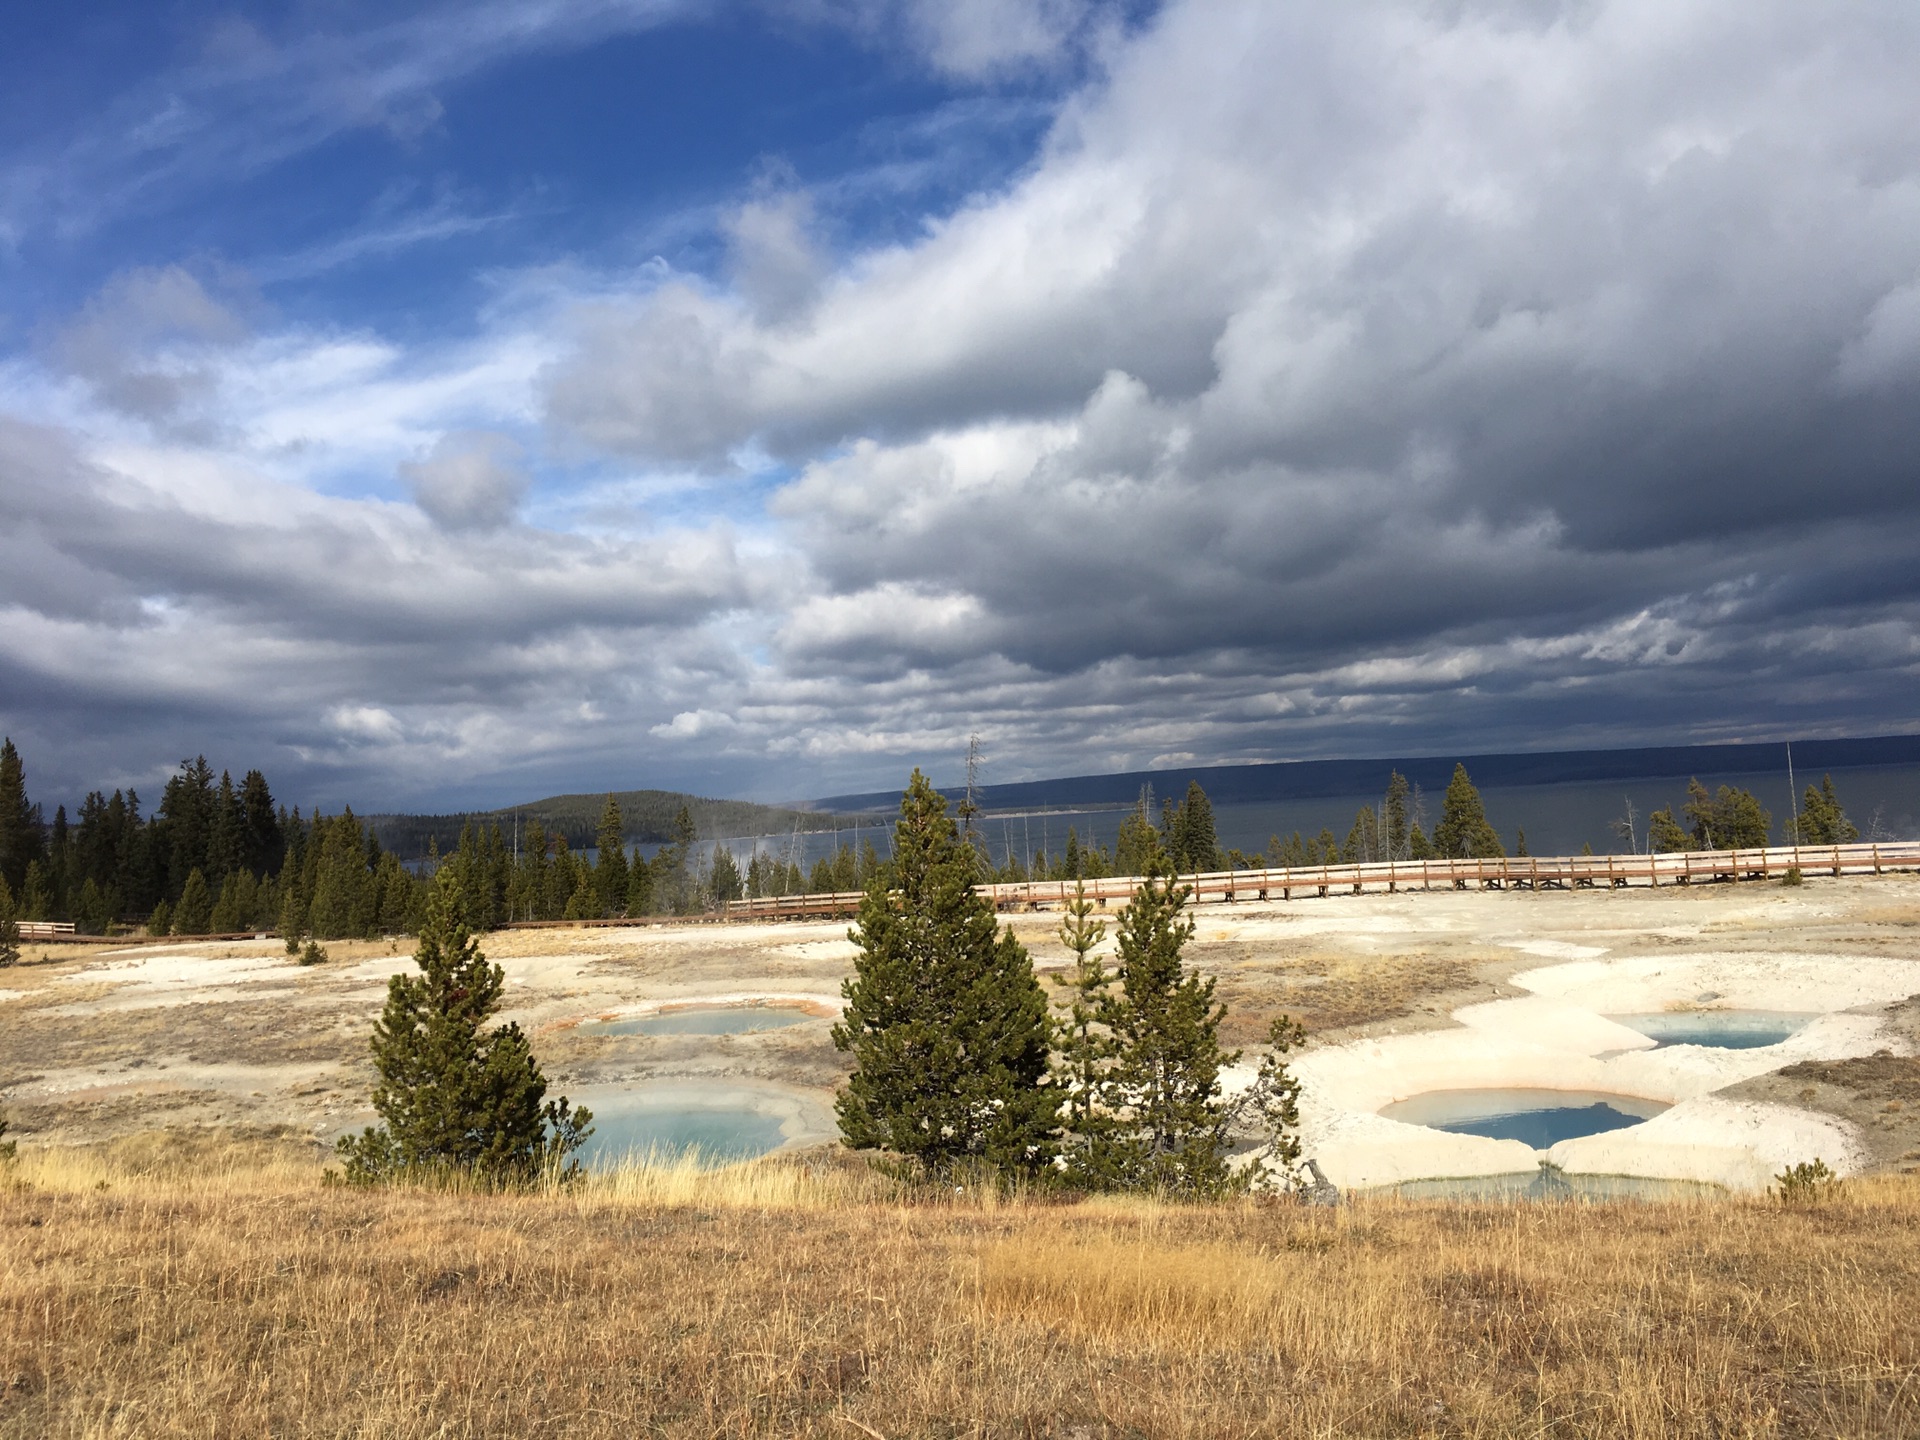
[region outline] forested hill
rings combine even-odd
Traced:
[[[1785,768],[1785,746],[1781,741],[1625,749],[1281,762],[1156,770],[984,785],[977,801],[987,810],[1060,809],[1132,804],[1148,784],[1160,795],[1179,796],[1191,780],[1199,782],[1214,805],[1303,799],[1382,792],[1396,770],[1427,791],[1444,790],[1457,759],[1464,762],[1481,788],[1610,780],[1712,776]],[[1858,766],[1920,763],[1920,735],[1793,741],[1795,766],[1808,773]],[[845,814],[889,808],[897,801],[897,791],[829,797],[812,803],[821,811]],[[956,799],[963,787],[949,784],[944,792]]]
[[[674,821],[685,806],[701,839],[839,829],[853,825],[853,810],[825,814],[735,800],[715,799],[662,790],[613,791],[623,819],[626,838],[635,843],[668,843],[674,839]],[[536,819],[553,835],[562,835],[572,849],[592,848],[608,794],[604,792],[553,796],[498,810],[437,815],[380,814],[367,817],[367,823],[384,847],[409,860],[427,855],[430,841],[443,853],[450,853],[467,823],[488,827],[497,823],[510,835],[517,819],[521,827]]]

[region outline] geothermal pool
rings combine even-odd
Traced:
[[[1382,1117],[1450,1133],[1519,1141],[1537,1150],[1546,1150],[1559,1142],[1633,1126],[1670,1108],[1667,1104],[1619,1094],[1532,1088],[1468,1088],[1427,1092],[1381,1108]]]
[[[592,1104],[594,1131],[580,1157],[591,1168],[610,1168],[631,1157],[673,1162],[690,1157],[704,1164],[725,1164],[753,1158],[778,1148],[784,1141],[782,1116],[744,1107],[730,1108],[653,1103],[639,1099],[627,1105],[613,1099]]]
[[[1684,1045],[1723,1049],[1755,1049],[1785,1042],[1818,1017],[1817,1012],[1730,1010],[1688,1011],[1609,1015],[1605,1018],[1655,1040],[1655,1048]]]

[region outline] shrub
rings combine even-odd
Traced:
[[[1837,1193],[1840,1183],[1839,1177],[1817,1156],[1811,1161],[1791,1166],[1776,1176],[1776,1187],[1772,1192],[1782,1204],[1805,1205],[1817,1204]]]

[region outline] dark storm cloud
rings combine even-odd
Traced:
[[[900,4],[815,7],[876,35],[912,34],[920,57],[947,75],[998,75],[1095,55],[1103,66],[1016,182],[931,219],[913,241],[832,256],[830,201],[787,174],[745,192],[719,225],[720,273],[583,277],[451,378],[381,356],[364,336],[233,337],[169,271],[108,291],[51,351],[110,416],[0,432],[0,674],[13,714],[71,729],[70,753],[158,723],[269,745],[313,775],[442,795],[468,784],[594,786],[607,773],[780,797],[872,787],[919,760],[945,770],[979,729],[1002,779],[1177,761],[1638,743],[1920,728],[1920,12],[1886,5],[1737,0],[1592,0],[1555,6],[1192,0],[1123,37],[1102,5]],[[416,500],[322,497],[276,469],[331,443]],[[584,498],[540,472],[551,451],[600,465]],[[283,402],[236,402],[257,369],[309,387]]]
[[[921,243],[864,257],[828,284],[803,318],[766,326],[726,296],[679,284],[586,316],[579,353],[548,376],[555,418],[598,443],[638,456],[713,457],[752,442],[810,461],[776,503],[824,588],[790,615],[781,637],[795,674],[877,677],[906,665],[938,692],[918,701],[1020,731],[1027,714],[1063,714],[1057,682],[1104,689],[1151,730],[1162,677],[1200,750],[1360,746],[1403,725],[1529,744],[1571,733],[1912,725],[1913,607],[1920,580],[1920,232],[1920,16],[1876,4],[1307,5],[1222,3],[1175,6],[1064,119],[1031,176],[937,225]],[[1005,686],[981,690],[976,666],[1010,665]]]

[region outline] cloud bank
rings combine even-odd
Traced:
[[[816,195],[749,186],[717,223],[723,264],[565,277],[470,345],[408,356],[376,336],[237,334],[176,284],[120,281],[51,348],[63,375],[15,373],[61,398],[55,422],[5,429],[6,612],[0,639],[9,724],[86,710],[131,735],[159,708],[368,777],[438,793],[476,774],[697,783],[787,797],[888,780],[916,760],[946,767],[977,728],[1004,778],[1175,761],[1914,729],[1920,602],[1920,17],[1887,5],[1698,0],[1326,5],[1187,0],[1128,32],[1095,6],[989,4],[840,10],[951,76],[998,76],[1078,49],[1099,62],[1017,180],[925,221],[910,242],[827,247]],[[354,466],[398,478],[389,496],[326,494]],[[322,395],[380,421],[351,435],[313,419]],[[270,352],[285,379],[270,390],[228,355]]]

